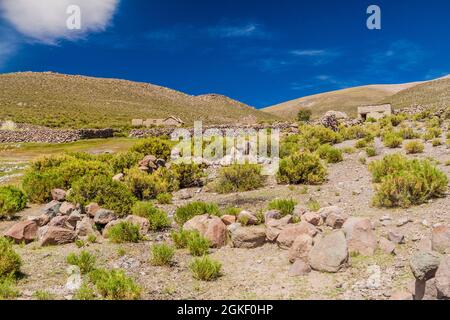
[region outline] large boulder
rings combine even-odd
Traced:
[[[442,254],[450,254],[450,229],[448,226],[442,225],[434,228],[433,227],[431,240],[432,242],[432,250],[436,251]]]
[[[376,236],[372,228],[372,224],[369,218],[363,218],[351,217],[344,223],[343,228],[348,243],[349,251],[361,254],[367,256],[373,255],[377,247],[377,241]]]
[[[292,215],[288,215],[278,220],[274,219],[267,220],[266,223],[266,234],[267,240],[272,242],[276,240],[280,233],[282,229],[290,223],[292,222]]]
[[[343,210],[340,207],[336,206],[327,206],[329,207],[324,207],[319,210],[318,213],[325,221],[330,214],[340,215],[344,214]]]
[[[288,254],[289,260],[292,263],[297,260],[309,261],[308,260],[309,254],[313,246],[313,238],[307,234],[302,234],[295,239],[290,249]]]
[[[76,238],[76,234],[75,231],[65,228],[46,226],[40,229],[45,229],[40,235],[40,243],[42,246],[59,245],[70,243],[74,242]]]
[[[230,228],[231,226],[229,228],[231,236],[231,240],[234,247],[239,248],[245,248],[249,249],[258,247],[264,245],[266,238],[266,232],[264,227],[262,226],[243,227],[237,226],[234,228]]]
[[[50,219],[56,216],[59,212],[61,206],[61,202],[54,200],[44,206],[41,210],[42,210],[42,213],[50,217]]]
[[[66,228],[67,226],[66,222],[67,224],[68,217],[66,216],[55,216],[48,224],[48,226],[55,227],[57,227]]]
[[[243,224],[248,225],[256,225],[258,222],[258,220],[256,216],[252,213],[246,210],[244,210],[240,212],[238,216],[238,221]]]
[[[184,224],[183,229],[186,230],[193,230],[197,231],[211,242],[212,246],[220,248],[226,244],[227,236],[227,227],[223,221],[217,216],[211,216],[206,214],[204,215],[196,216],[191,219]]]
[[[298,276],[302,276],[306,275],[311,272],[311,268],[308,263],[307,263],[302,260],[296,260],[290,268],[289,272],[289,276],[293,277]]]
[[[101,207],[96,203],[89,203],[85,208],[85,212],[92,218],[94,218],[97,211],[101,209]]]
[[[323,220],[321,216],[317,213],[313,212],[307,212],[302,216],[302,220],[311,224],[315,226],[319,226],[323,224]]]
[[[106,225],[112,221],[117,219],[117,218],[114,212],[110,210],[104,209],[99,209],[96,213],[94,217],[94,222],[99,225]]]
[[[65,202],[61,204],[59,212],[63,215],[69,215],[76,209],[75,205],[69,202]]]
[[[347,262],[349,257],[346,237],[342,231],[334,231],[316,242],[310,252],[309,257],[310,264],[313,269],[318,271],[334,273],[339,271]]]
[[[280,219],[282,216],[280,211],[278,210],[269,210],[264,214],[265,222],[267,222],[272,219]]]
[[[221,218],[222,222],[227,226],[232,224],[236,222],[236,216],[232,215],[223,215]]]
[[[426,281],[434,277],[439,266],[441,259],[440,255],[436,253],[432,252],[418,252],[411,257],[410,262],[410,267],[416,279],[422,281]]]
[[[448,256],[443,257],[441,261],[435,276],[436,282],[436,286],[437,290],[438,298],[449,299],[450,299],[450,256],[446,255]]]
[[[22,221],[12,226],[4,235],[5,237],[10,239],[17,243],[23,243],[23,242],[27,243],[31,242],[35,240],[37,235],[38,225],[35,221],[27,220],[26,221]]]
[[[282,229],[277,238],[277,243],[281,249],[286,249],[290,248],[297,237],[303,234],[306,234],[313,237],[319,232],[313,225],[303,221],[297,224],[292,224],[288,225]]]
[[[92,220],[88,217],[87,216],[82,219],[82,220],[77,222],[75,231],[78,237],[83,237],[88,236],[91,234],[95,234],[95,231]]]

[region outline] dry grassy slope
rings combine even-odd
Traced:
[[[0,119],[10,118],[16,121],[55,127],[85,128],[90,127],[122,127],[130,125],[132,118],[160,118],[172,115],[178,116],[190,125],[195,120],[201,120],[207,124],[235,123],[242,117],[253,115],[260,121],[269,121],[277,118],[273,116],[257,110],[242,103],[220,95],[207,95],[196,97],[166,88],[149,84],[122,80],[63,75],[54,73],[39,73],[25,72],[0,75]]]
[[[382,102],[391,103],[395,109],[408,107],[416,105],[420,105],[432,108],[433,107],[450,106],[450,76],[448,76],[443,78],[423,83],[408,89],[403,90],[389,97],[385,98]]]
[[[294,119],[300,109],[305,108],[310,109],[313,113],[313,117],[317,118],[324,113],[330,110],[342,111],[352,116],[356,116],[358,106],[378,103],[401,91],[418,85],[420,82],[389,85],[371,85],[340,90],[309,96],[293,100],[263,109],[262,110],[271,114],[279,116],[288,119]]]

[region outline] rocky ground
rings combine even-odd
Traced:
[[[83,249],[96,254],[99,265],[109,268],[122,268],[142,286],[144,299],[375,299],[412,298],[411,290],[417,295],[421,282],[413,290],[415,279],[410,267],[410,259],[418,252],[430,251],[432,230],[441,225],[450,226],[450,197],[433,200],[426,204],[408,209],[379,209],[371,206],[373,188],[367,166],[359,161],[361,155],[357,152],[344,155],[344,161],[337,164],[329,164],[329,181],[320,186],[282,186],[269,179],[265,188],[243,193],[222,195],[215,194],[203,189],[186,189],[175,194],[174,203],[162,207],[172,215],[176,207],[194,200],[215,202],[222,206],[237,206],[252,212],[267,208],[268,202],[276,198],[292,198],[298,202],[297,210],[304,207],[308,212],[307,203],[317,201],[322,208],[336,206],[345,216],[368,218],[370,228],[367,232],[376,236],[377,248],[369,246],[370,255],[351,254],[347,263],[343,264],[338,272],[329,273],[314,270],[301,276],[292,273],[303,269],[294,269],[289,260],[293,250],[280,249],[280,243],[266,243],[251,249],[233,247],[229,244],[219,249],[212,249],[211,256],[222,263],[222,276],[213,282],[198,281],[193,278],[188,266],[192,258],[186,250],[177,250],[173,267],[156,267],[149,264],[150,244],[169,238],[168,233],[150,233],[147,241],[136,244],[112,244],[98,236],[97,243],[90,244]],[[33,299],[34,291],[46,291],[58,299],[71,299],[72,293],[65,288],[67,277],[66,257],[69,253],[81,251],[74,243],[58,246],[44,247],[33,241],[26,245],[17,245],[16,250],[22,256],[24,277],[17,283],[23,299]],[[427,143],[425,153],[413,156],[420,158],[430,157],[440,162],[439,167],[450,177],[450,166],[444,166],[450,158],[449,149],[445,146],[433,147]],[[338,232],[325,225],[318,225],[320,235],[313,239],[316,243]],[[41,216],[41,207],[32,206],[18,215],[18,220],[27,220],[29,216]],[[392,152],[404,152],[399,149],[386,149],[378,140],[376,145],[381,155],[367,159],[368,163]],[[18,221],[0,221],[0,235],[5,232]],[[434,298],[435,290],[432,279],[427,282],[426,298]],[[342,148],[354,145],[355,141],[348,141],[336,146]],[[334,255],[340,248],[333,248]]]

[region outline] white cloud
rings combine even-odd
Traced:
[[[295,50],[291,51],[291,54],[297,56],[307,56],[311,57],[320,56],[326,55],[328,53],[324,50]]]
[[[2,15],[17,31],[26,36],[37,41],[51,44],[55,44],[58,40],[63,39],[73,40],[78,39],[92,32],[97,32],[105,30],[109,23],[118,5],[119,0],[0,0],[0,10]],[[81,30],[69,30],[66,23],[69,16],[66,9],[71,5],[78,5],[81,10]]]
[[[259,38],[268,37],[268,33],[263,30],[261,25],[252,23],[242,25],[221,25],[213,27],[208,29],[209,34],[214,37],[225,38],[245,38],[254,37]]]

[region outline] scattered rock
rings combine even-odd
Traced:
[[[411,257],[410,262],[410,267],[416,279],[422,281],[426,281],[434,277],[441,261],[441,257],[437,253],[431,252],[418,252]]]
[[[373,255],[377,247],[377,240],[371,224],[370,219],[366,218],[361,218],[351,217],[344,223],[343,227],[348,243],[349,251],[357,253],[364,255],[369,256]]]
[[[231,240],[234,247],[239,248],[245,248],[249,249],[258,247],[264,245],[266,239],[266,235],[265,228],[261,226],[253,226],[251,227],[244,227],[228,228],[231,232]]]
[[[86,214],[87,214],[92,218],[94,218],[97,211],[101,209],[101,207],[96,203],[89,203],[85,208]]]
[[[432,240],[432,250],[436,251],[442,254],[450,254],[450,229],[448,226],[442,225],[437,227],[433,228],[431,242]]]
[[[328,206],[330,207],[325,207],[320,209],[318,212],[319,216],[320,215],[325,221],[329,215],[333,213],[334,214],[338,216],[340,216],[344,214],[343,210],[340,207],[336,206]]]
[[[227,226],[232,224],[236,222],[236,216],[230,215],[223,215],[221,218],[223,223]]]
[[[256,216],[252,213],[246,210],[244,210],[240,212],[238,216],[238,221],[246,225],[256,225],[258,222],[258,220]]]
[[[335,231],[330,234],[325,236],[315,243],[309,255],[309,259],[311,268],[318,271],[336,273],[345,265],[348,260],[348,250],[346,238],[342,231]]]
[[[42,207],[42,212],[51,218],[55,217],[59,212],[60,211],[61,203],[58,201],[54,200]]]
[[[66,191],[65,191],[61,189],[53,189],[51,192],[52,198],[53,200],[58,201],[64,201],[66,197]]]
[[[282,229],[286,226],[292,221],[292,215],[288,215],[278,220],[274,219],[267,221],[266,222],[266,234],[267,240],[272,242],[276,240],[280,233]]]
[[[396,227],[401,227],[409,223],[410,221],[411,220],[407,217],[403,217],[398,220],[396,225],[398,226]]]
[[[439,266],[435,276],[437,292],[438,298],[443,299],[450,299],[450,256],[446,256],[442,258]]]
[[[397,231],[390,231],[388,234],[388,239],[393,242],[397,244],[403,244],[405,240],[405,236],[401,233]]]
[[[292,216],[300,218],[301,217],[307,212],[307,208],[300,205],[296,205],[294,208],[293,213],[292,211]]]
[[[95,234],[95,232],[92,221],[89,217],[84,217],[82,220],[77,222],[76,227],[76,232],[77,236],[82,237],[83,237],[87,236],[91,234]]]
[[[288,254],[289,260],[292,263],[297,260],[302,260],[306,262],[308,261],[309,254],[313,246],[313,238],[310,236],[306,234],[302,234],[295,239],[290,249]]]
[[[70,243],[76,239],[76,235],[74,231],[64,228],[50,226],[46,226],[40,229],[45,228],[45,231],[41,235],[40,242],[42,246],[56,245],[60,245]]]
[[[266,222],[272,219],[280,219],[281,217],[281,212],[277,210],[270,210],[266,212],[264,216]]]
[[[29,243],[35,240],[37,236],[38,225],[35,221],[25,220],[27,221],[22,221],[12,226],[4,235],[5,237],[10,239],[17,243],[23,243],[21,242]]]
[[[319,232],[313,225],[303,221],[297,224],[291,224],[283,227],[279,234],[277,238],[277,243],[281,249],[286,249],[290,248],[297,237],[303,234],[306,234],[313,237]]]
[[[396,245],[392,242],[389,240],[385,238],[380,238],[379,242],[378,243],[379,247],[384,253],[389,254],[395,254]]]
[[[48,224],[48,226],[53,227],[55,227],[66,228],[66,224],[68,217],[66,216],[57,216],[51,220]]]
[[[289,272],[289,276],[295,277],[296,276],[302,276],[306,275],[311,272],[311,267],[306,263],[302,260],[296,260],[292,265],[290,268]]]
[[[150,229],[150,223],[148,219],[141,217],[133,215],[130,215],[125,218],[125,221],[127,221],[131,223],[139,226],[140,230],[140,234],[143,236],[147,235]]]
[[[77,208],[72,203],[68,202],[65,202],[61,204],[59,211],[62,215],[69,215]]]
[[[372,290],[376,290],[380,288],[381,286],[381,270],[380,266],[376,265],[372,265],[367,268],[368,279],[367,277],[365,287],[368,289]]]
[[[69,224],[74,230],[76,227],[79,220],[80,222],[83,218],[83,215],[78,210],[74,210],[68,217],[66,222],[68,226]]]
[[[315,226],[319,226],[323,224],[323,220],[321,216],[317,213],[313,212],[307,212],[302,216],[302,220],[303,220]]]
[[[340,229],[349,217],[348,216],[348,215],[342,212],[343,213],[333,212],[332,212],[328,214],[328,215],[325,222],[327,226],[329,226],[333,228],[334,229]]]
[[[226,244],[227,236],[227,228],[224,222],[219,218],[215,216],[210,216],[207,214],[204,215],[196,216],[191,219],[184,224],[183,229],[186,230],[195,230],[197,231],[211,242],[212,246],[219,248]]]
[[[99,209],[95,214],[94,218],[94,222],[99,225],[106,225],[112,221],[117,219],[117,218],[113,211],[105,209]]]
[[[27,220],[36,222],[39,227],[41,227],[49,223],[50,219],[50,216],[46,215],[47,214],[43,214],[39,216],[31,216],[27,218]]]

